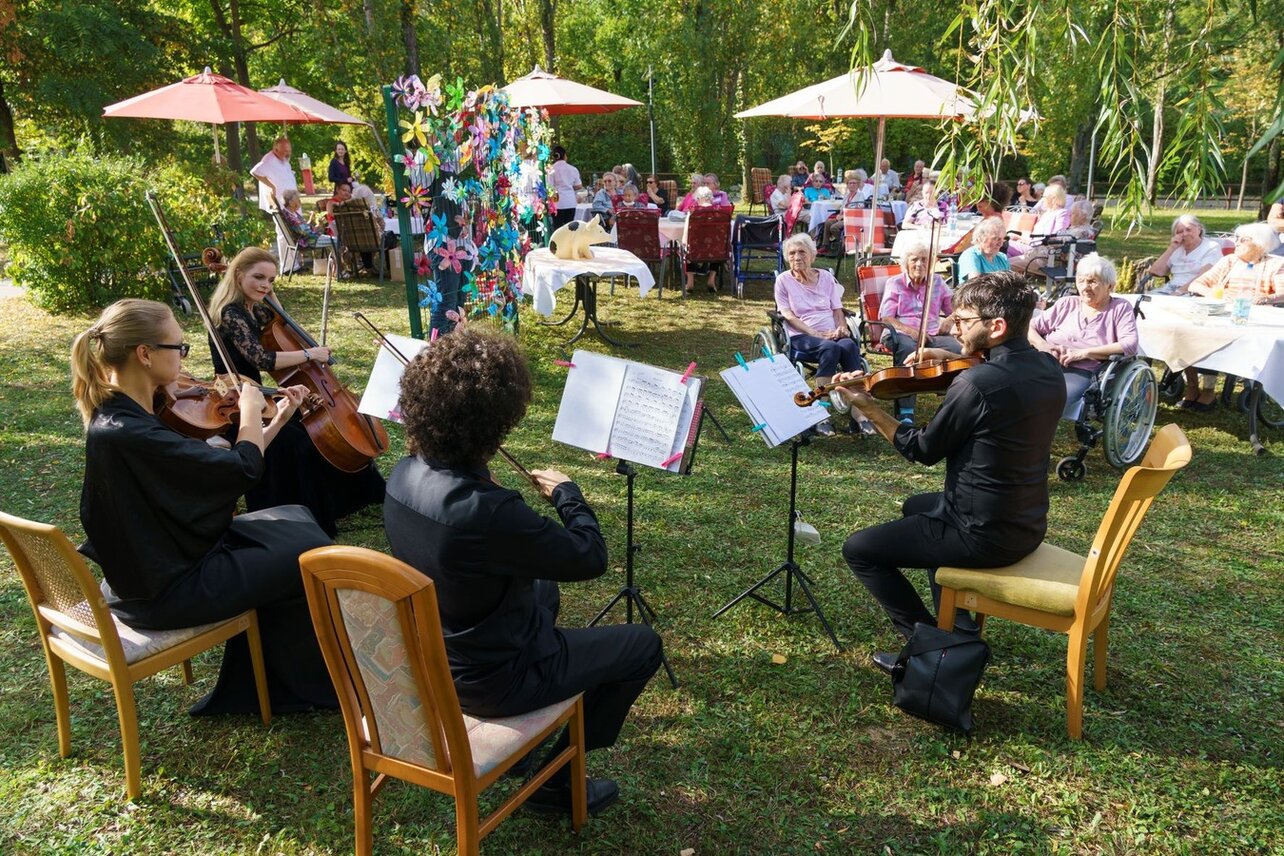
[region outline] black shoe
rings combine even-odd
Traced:
[[[894,673],[897,663],[898,653],[894,652],[874,652],[871,657],[873,664],[878,668],[888,674]]]
[[[570,784],[554,785],[547,783],[538,789],[523,803],[524,807],[535,813],[550,815],[559,814],[570,814],[572,809]],[[586,778],[587,791],[588,815],[596,817],[617,800],[619,795],[618,785],[612,780],[608,779]]]
[[[813,426],[816,435],[822,437],[833,437],[836,433],[831,422],[827,419]]]

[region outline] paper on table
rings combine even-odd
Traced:
[[[380,346],[375,363],[358,407],[359,412],[381,419],[390,419],[397,422],[401,422],[398,406],[400,390],[400,381],[405,368],[401,360],[385,347]],[[385,337],[410,361],[428,345],[426,341],[388,333]]]
[[[599,453],[607,453],[619,397],[603,393],[607,391],[619,392],[629,365],[624,361],[585,351],[576,350],[573,356],[553,433],[554,440]]]

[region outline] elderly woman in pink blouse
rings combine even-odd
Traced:
[[[1111,296],[1117,281],[1116,269],[1109,260],[1095,253],[1083,257],[1076,268],[1076,285],[1078,294],[1064,296],[1048,310],[1032,320],[1028,338],[1036,348],[1051,354],[1063,365],[1068,399],[1062,418],[1077,419],[1082,406],[1082,399],[1096,371],[1113,355],[1133,356],[1137,353],[1139,340],[1132,304],[1125,299]]]

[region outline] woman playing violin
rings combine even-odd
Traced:
[[[336,706],[336,698],[315,640],[298,570],[299,553],[331,542],[304,507],[289,506],[233,517],[237,499],[263,476],[265,448],[270,448],[308,390],[302,386],[283,389],[286,399],[266,428],[261,420],[265,402],[258,388],[247,384],[239,392],[234,446],[224,450],[177,433],[156,418],[153,404],[160,389],[177,380],[188,346],[169,307],[153,301],[125,299],[108,306],[93,326],[75,338],[71,351],[73,392],[86,427],[84,480],[80,513],[87,540],[81,549],[103,568],[107,605],[126,624],[145,629],[178,629],[224,620],[250,608],[257,609],[274,713]],[[256,712],[258,707],[246,638],[238,636],[227,643],[217,687],[192,713]]]
[[[337,530],[336,520],[368,505],[383,502],[384,480],[373,463],[357,473],[346,473],[333,467],[318,453],[300,420],[294,418],[284,427],[281,438],[266,455],[266,477],[245,496],[249,511],[281,504],[303,504],[310,509],[323,529],[333,537]],[[249,246],[234,257],[212,297],[209,309],[238,373],[260,380],[263,372],[329,360],[332,351],[324,346],[287,351],[268,350],[260,342],[262,332],[277,316],[266,300],[272,295],[277,272],[276,260],[264,249]],[[215,370],[221,374],[224,370],[215,351]]]

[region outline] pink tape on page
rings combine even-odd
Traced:
[[[697,365],[696,361],[691,361],[681,378],[680,383],[685,384],[694,371]]]
[[[559,366],[567,368],[575,368],[575,364],[569,361],[563,360],[558,359],[553,361],[553,364]]]
[[[599,460],[606,460],[611,458],[610,454],[609,449],[602,453],[598,453],[594,456]]]
[[[682,458],[683,452],[679,451],[663,461],[660,465],[661,468],[665,468]]]
[[[435,342],[436,338],[438,338],[439,332],[438,328],[432,328],[430,338],[430,342]]]

